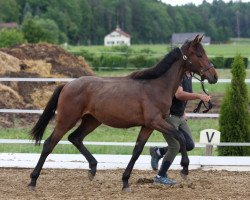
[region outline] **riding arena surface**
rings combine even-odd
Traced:
[[[191,170],[187,180],[182,180],[177,169],[169,171],[169,177],[177,180],[178,184],[174,186],[153,185],[153,178],[157,172],[146,170],[133,170],[130,180],[131,193],[122,191],[122,183],[121,179],[124,169],[112,170],[99,170],[92,182],[88,178],[88,174],[87,170],[75,170],[53,169],[43,169],[35,190],[31,192],[27,186],[29,182],[31,169],[22,169],[0,168],[0,199],[9,200],[15,200],[42,199],[46,200],[81,199],[135,199],[169,199],[173,200],[188,199],[192,200],[211,199],[236,199],[245,200],[250,198],[250,172],[241,172],[217,171]]]

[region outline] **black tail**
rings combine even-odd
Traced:
[[[30,133],[31,136],[34,141],[35,139],[35,144],[40,144],[40,142],[43,136],[45,130],[49,122],[55,114],[60,93],[65,85],[59,85],[55,90],[52,96],[46,106],[41,116],[38,121],[33,128]]]

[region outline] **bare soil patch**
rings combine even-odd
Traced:
[[[153,184],[152,180],[156,173],[152,171],[133,170],[130,180],[130,184],[132,192],[128,193],[121,191],[122,183],[121,178],[124,170],[99,170],[96,175],[93,181],[88,181],[87,170],[81,170],[43,169],[35,191],[29,191],[26,185],[30,182],[29,175],[32,169],[10,169],[0,168],[0,199],[17,199],[21,200],[36,199],[56,200],[71,199],[134,199],[169,199],[173,200],[188,199],[192,200],[211,199],[234,199],[247,200],[250,196],[250,172],[209,171],[197,170],[192,170],[187,181],[183,181],[179,175],[179,171],[170,171],[169,176],[177,180],[178,184],[171,187]]]

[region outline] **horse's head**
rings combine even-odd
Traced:
[[[217,73],[214,67],[214,66],[209,60],[201,43],[203,36],[201,36],[197,35],[194,40],[190,41],[188,41],[184,44],[182,45],[181,49],[183,56],[183,60],[187,61],[186,62],[186,69],[197,74],[201,76],[201,80],[207,79],[210,84],[213,84],[217,82],[218,78]]]

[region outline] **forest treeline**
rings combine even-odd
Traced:
[[[163,3],[159,0],[41,0],[0,0],[0,22],[17,22],[22,29],[28,42],[37,42],[29,35],[45,33],[50,36],[50,43],[59,43],[68,42],[71,44],[103,44],[103,40],[104,36],[112,31],[118,25],[132,36],[132,43],[164,43],[169,42],[172,33],[177,32],[205,32],[206,35],[211,37],[212,41],[226,41],[231,37],[250,37],[250,3],[236,2],[232,2],[226,3],[221,0],[214,0],[211,4],[204,1],[201,5],[197,6],[191,4],[174,7]]]

